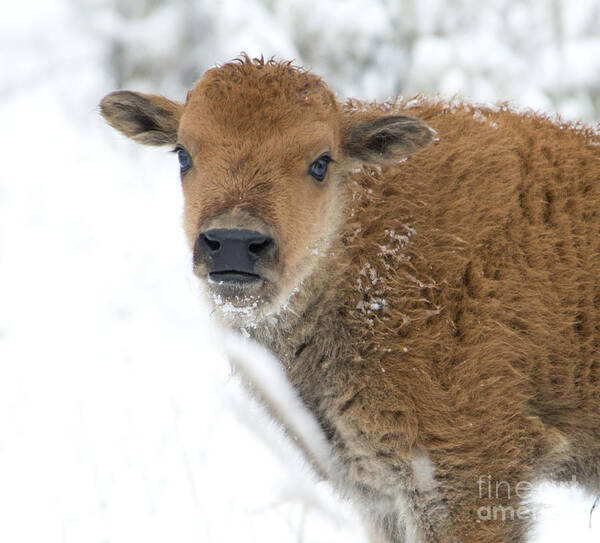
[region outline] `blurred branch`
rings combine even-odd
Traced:
[[[252,345],[250,349],[241,350],[236,341],[228,342],[227,352],[232,368],[242,379],[255,398],[264,406],[268,413],[282,428],[313,467],[321,478],[330,479],[334,472],[332,456],[329,444],[321,428],[313,416],[304,405],[287,379],[278,362],[273,356],[257,346]],[[250,347],[249,343],[245,346]]]

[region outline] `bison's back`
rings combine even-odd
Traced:
[[[485,370],[486,359],[507,365],[529,385],[525,398],[533,412],[574,439],[595,439],[597,448],[600,429],[600,138],[589,128],[559,124],[532,114],[516,114],[503,107],[499,111],[432,105],[416,113],[438,131],[440,143],[409,161],[400,176],[409,185],[414,184],[424,201],[423,246],[434,277],[446,286],[439,288],[439,303],[453,324],[456,349],[445,365],[460,365],[462,356],[480,368],[466,368],[479,380],[487,371],[493,376],[494,367]]]

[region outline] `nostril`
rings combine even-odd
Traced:
[[[234,269],[238,271],[245,271],[252,272],[254,263],[266,256],[275,245],[273,238],[260,232],[241,229],[211,229],[200,233],[197,238],[194,249],[195,259],[199,262],[203,261],[211,263],[214,269]]]
[[[208,248],[211,253],[215,253],[219,251],[221,248],[221,244],[218,240],[212,239],[208,236],[206,234],[202,234],[202,237],[205,244]]]
[[[273,245],[273,240],[270,238],[265,238],[264,240],[251,242],[248,246],[248,250],[251,256],[258,258],[266,254]]]

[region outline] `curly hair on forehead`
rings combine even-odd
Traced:
[[[255,105],[282,104],[297,105],[316,105],[337,111],[337,103],[333,94],[322,79],[290,61],[278,61],[273,57],[266,59],[262,56],[258,58],[252,58],[243,52],[238,58],[208,70],[196,86],[206,98],[213,100],[227,99],[238,103],[251,101]]]

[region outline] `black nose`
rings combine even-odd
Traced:
[[[194,250],[194,262],[204,261],[209,264],[210,278],[216,281],[233,281],[244,282],[258,280],[259,276],[255,271],[255,263],[264,258],[270,253],[274,246],[274,242],[272,238],[259,232],[240,229],[213,229],[201,233],[197,238]]]

